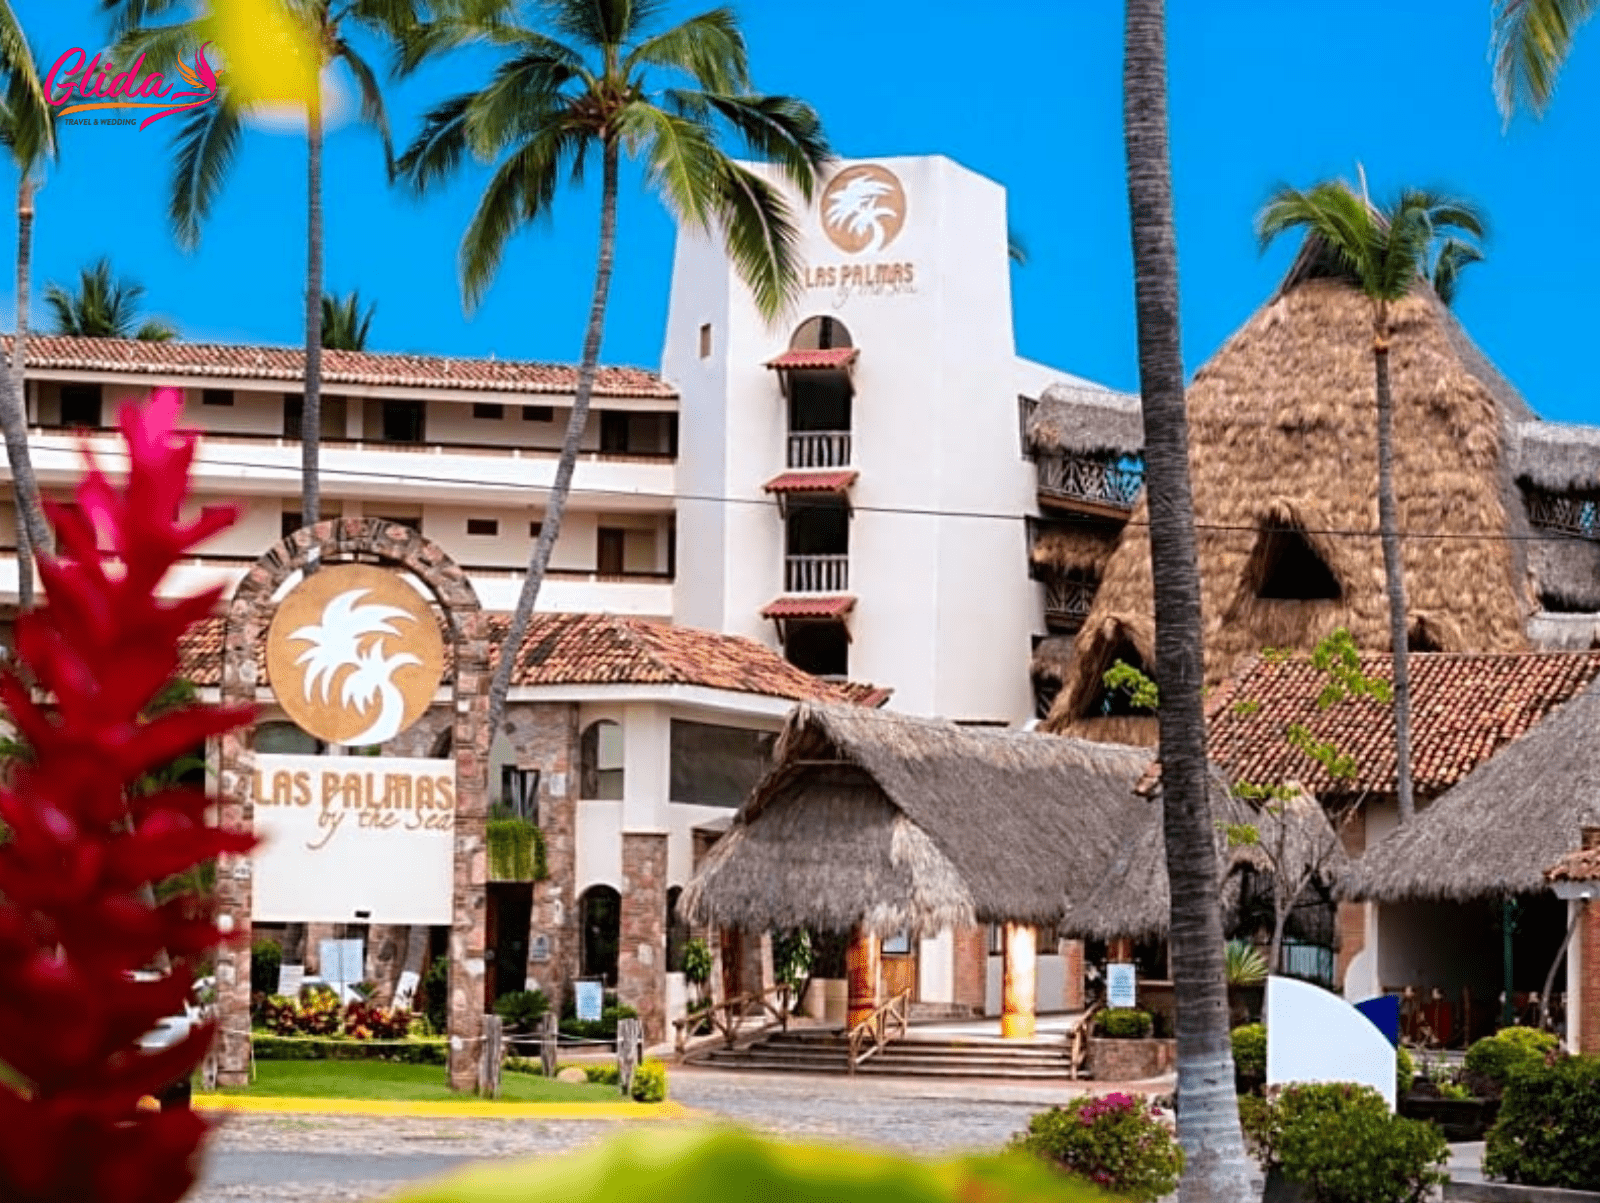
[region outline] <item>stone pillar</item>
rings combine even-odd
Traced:
[[[846,969],[848,984],[847,1027],[851,1028],[871,1015],[879,1003],[880,965],[880,943],[876,936],[868,934],[858,928],[852,931],[850,942],[846,950]]]
[[[622,837],[623,882],[621,891],[618,972],[618,1002],[638,1009],[647,1046],[666,1040],[665,1001],[665,953],[667,838],[666,833],[624,833]]]
[[[513,747],[519,768],[539,770],[538,821],[545,842],[548,878],[534,886],[528,945],[527,979],[546,994],[553,1009],[562,1008],[571,982],[577,976],[579,951],[576,897],[576,754],[578,734],[578,707],[569,703],[511,703],[503,730]],[[534,959],[541,949],[547,952],[547,960]]]
[[[218,858],[215,889],[218,922],[229,938],[215,953],[216,1001],[219,1028],[216,1047],[219,1086],[247,1086],[251,1078],[250,1005],[253,890],[251,856],[225,854]],[[253,828],[253,730],[227,732],[221,738],[223,767],[219,770],[218,823],[225,830],[250,832]],[[254,656],[250,656],[249,673],[253,686]],[[230,659],[224,650],[225,672]],[[233,671],[240,671],[236,658]]]
[[[988,944],[986,928],[975,925],[953,929],[952,936],[953,984],[952,1003],[969,1009],[975,1014],[983,1014],[986,998]]]
[[[488,695],[488,629],[486,616],[475,608],[457,614],[454,752],[456,764],[456,806],[454,827],[452,927],[450,937],[448,1082],[453,1091],[474,1091],[478,1084],[483,1042],[487,900],[487,847],[489,732],[487,721]],[[469,597],[471,587],[461,578]]]
[[[1008,923],[1004,927],[1004,951],[1002,989],[1001,1036],[1007,1038],[1027,1038],[1034,1036],[1037,992],[1037,964],[1036,931],[1032,925]]]
[[[1083,941],[1078,939],[1069,939],[1061,942],[1060,950],[1064,966],[1064,1007],[1069,1012],[1082,1011],[1086,1006],[1085,971],[1085,949]]]

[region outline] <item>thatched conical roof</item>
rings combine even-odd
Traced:
[[[1583,828],[1600,825],[1600,685],[1598,680],[1482,765],[1402,827],[1366,851],[1345,878],[1345,896],[1387,902],[1427,899],[1462,901],[1540,892],[1546,888],[1546,870],[1581,845]]]
[[[1036,452],[1115,456],[1137,454],[1143,447],[1141,403],[1138,396],[1080,383],[1057,382],[1048,387],[1033,408],[1026,431],[1029,447]]]
[[[793,713],[780,737],[773,767],[686,889],[682,903],[693,922],[782,930],[803,926],[838,931],[860,925],[882,936],[906,929],[931,933],[948,926],[988,922],[1053,923],[1060,916],[1068,886],[1095,879],[1121,846],[1138,800],[1132,794],[1150,758],[1144,751],[1016,732],[977,729],[860,708],[803,704]]]
[[[1361,648],[1387,649],[1389,636],[1377,510],[1376,416],[1369,303],[1336,281],[1316,280],[1287,289],[1258,311],[1196,375],[1187,395],[1208,683],[1218,683],[1242,657],[1268,647],[1309,648],[1340,625],[1349,628]],[[1427,288],[1394,305],[1390,363],[1395,402],[1396,479],[1403,548],[1409,606],[1441,650],[1516,651],[1527,648],[1523,622],[1534,608],[1518,543],[1502,537],[1527,530],[1507,448],[1513,425],[1528,417],[1526,408]],[[1083,715],[1099,691],[1104,656],[1123,638],[1148,665],[1153,659],[1153,613],[1147,503],[1141,499],[1106,566],[1091,615],[1078,636],[1078,656],[1046,726],[1051,731],[1101,736]],[[1268,529],[1291,527],[1330,570],[1338,596],[1322,600],[1279,600],[1257,597]]]

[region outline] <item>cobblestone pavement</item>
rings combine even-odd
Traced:
[[[563,1152],[600,1139],[620,1126],[618,1122],[395,1119],[346,1117],[239,1115],[230,1118],[214,1143],[205,1179],[189,1203],[320,1203],[381,1199],[407,1182],[435,1176],[467,1161]],[[1082,1092],[1083,1087],[1040,1087],[1007,1083],[930,1082],[789,1075],[753,1075],[674,1069],[672,1097],[708,1116],[787,1136],[873,1145],[923,1153],[997,1149],[1038,1110]]]

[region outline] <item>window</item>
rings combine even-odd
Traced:
[[[93,429],[102,427],[103,402],[102,387],[98,385],[68,385],[62,387],[60,395],[60,425],[67,427]]]
[[[1311,546],[1304,532],[1292,527],[1267,529],[1261,534],[1249,571],[1257,583],[1256,597],[1272,600],[1337,600],[1343,595],[1339,583],[1326,563]]]
[[[670,973],[680,973],[684,971],[684,956],[687,943],[691,936],[690,928],[686,918],[680,913],[679,904],[683,888],[674,886],[667,891],[666,923],[666,971]]]
[[[630,415],[624,412],[610,411],[601,411],[600,450],[604,453],[627,453],[630,449]]]
[[[214,407],[234,407],[234,390],[218,389],[203,389],[202,394],[202,405]]]
[[[501,790],[499,802],[514,816],[538,823],[538,793],[541,774],[539,769],[525,769],[512,765],[503,765],[501,771]]]
[[[623,757],[624,751],[623,729],[620,724],[610,720],[599,720],[589,725],[580,736],[580,798],[586,800],[619,800],[623,799],[624,777]]]
[[[902,956],[911,955],[911,944],[909,932],[903,930],[894,934],[883,938],[881,944],[881,951],[883,955]]]
[[[620,937],[620,894],[610,886],[596,885],[583,892],[578,901],[579,923],[581,934],[580,973],[584,978],[600,978],[608,987],[616,984]]]
[[[826,621],[792,621],[787,625],[784,645],[785,659],[802,670],[817,676],[842,678],[848,675],[849,638],[844,623]]]
[[[286,754],[321,755],[326,751],[326,745],[290,721],[271,721],[258,724],[255,733],[255,752],[265,754]]]
[[[624,574],[626,537],[626,531],[620,528],[611,528],[601,527],[598,532],[597,549],[597,572],[602,575],[619,575]]]
[[[542,522],[538,521],[531,521],[529,524],[529,535],[530,539],[538,539],[542,533]]]
[[[498,520],[485,518],[467,518],[466,528],[468,535],[483,536],[498,536],[499,528]]]
[[[472,407],[472,415],[475,419],[498,420],[503,419],[505,415],[505,408],[503,404],[497,403],[474,403]]]
[[[425,441],[425,408],[423,402],[409,401],[383,401],[381,405],[382,439],[387,442],[418,443]]]
[[[405,526],[420,534],[422,533],[422,517],[420,513],[413,515],[371,515],[377,522]]]
[[[521,407],[522,420],[546,423],[552,422],[554,418],[554,411],[552,406],[542,405],[525,405]]]
[[[771,765],[775,734],[768,732],[675,719],[670,720],[669,799],[674,802],[732,808],[741,806]]]
[[[708,322],[699,326],[698,341],[698,352],[701,359],[709,358],[712,352],[712,326]]]
[[[805,320],[795,331],[790,340],[790,350],[820,350],[849,348],[854,345],[850,334],[843,322],[831,316],[817,316]]]

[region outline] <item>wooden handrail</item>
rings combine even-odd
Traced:
[[[1071,1032],[1068,1056],[1069,1062],[1069,1076],[1072,1081],[1077,1079],[1081,1068],[1085,1067],[1088,1054],[1088,1038],[1093,1026],[1094,1017],[1097,1011],[1103,1008],[1103,1000],[1096,1000],[1090,1005]]]
[[[893,1040],[903,1038],[907,1032],[911,991],[908,987],[882,1003],[850,1029],[848,1036],[848,1071],[853,1075],[858,1065],[880,1052]],[[863,1050],[862,1046],[869,1041],[872,1046]],[[897,1030],[891,1036],[890,1031],[891,1025]]]
[[[722,1036],[727,1047],[733,1048],[744,1020],[764,1012],[770,1018],[753,1033],[758,1035],[777,1027],[785,1031],[794,1005],[793,986],[783,984],[761,992],[743,993],[703,1008],[674,1021],[676,1051],[682,1056],[689,1038],[702,1032],[706,1024]]]

